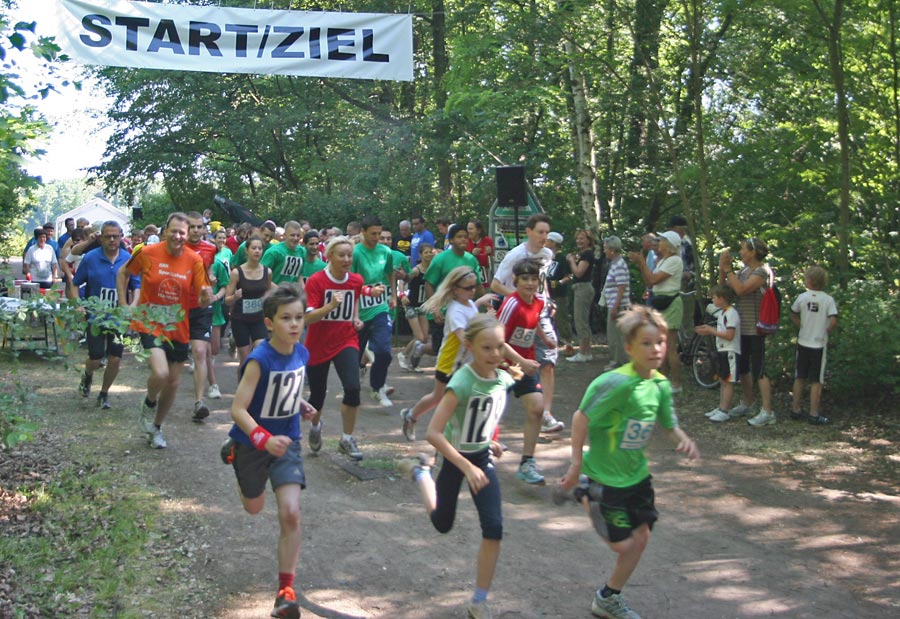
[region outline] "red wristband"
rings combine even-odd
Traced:
[[[272,435],[264,428],[258,425],[250,434],[249,437],[254,446],[259,450],[265,450],[265,445]]]
[[[368,285],[364,286],[363,285],[362,291],[364,296],[371,296],[371,294],[373,287]]]

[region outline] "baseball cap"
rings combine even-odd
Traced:
[[[547,236],[547,240],[554,242],[558,244],[562,244],[564,240],[564,236],[560,233],[555,231],[551,231]]]
[[[672,230],[662,232],[658,232],[657,236],[668,241],[673,247],[678,248],[681,246],[682,240],[680,235],[676,232]]]

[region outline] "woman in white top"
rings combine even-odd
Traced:
[[[681,238],[675,230],[658,233],[659,241],[656,268],[651,272],[645,258],[641,252],[629,252],[629,258],[639,266],[644,283],[652,289],[652,306],[663,314],[668,326],[667,345],[667,361],[668,367],[665,373],[670,380],[672,393],[677,394],[682,391],[681,380],[681,369],[677,346],[677,330],[681,324],[683,316],[683,304],[680,298],[681,281],[684,267],[680,254]]]

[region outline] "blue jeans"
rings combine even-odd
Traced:
[[[370,385],[373,390],[378,390],[385,385],[389,366],[392,360],[391,345],[391,339],[393,324],[388,312],[383,312],[364,323],[364,328],[359,332],[360,362],[362,360],[367,343],[375,358],[370,373]]]

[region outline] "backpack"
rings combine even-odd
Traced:
[[[760,304],[758,320],[756,324],[757,333],[761,335],[767,335],[775,333],[779,324],[782,300],[782,296],[775,282],[774,274],[772,274],[771,281],[771,285],[765,290]]]

